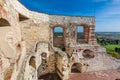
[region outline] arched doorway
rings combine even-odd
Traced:
[[[54,27],[53,30],[54,30],[53,35],[53,45],[56,47],[63,49],[65,47],[64,42],[64,31],[62,27]]]
[[[74,63],[71,67],[71,73],[81,73],[82,71],[81,72],[82,68],[82,64],[80,63]]]

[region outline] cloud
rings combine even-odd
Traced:
[[[103,4],[99,10],[98,7],[96,13],[97,21],[96,19],[97,23],[96,21],[97,29],[96,31],[103,31],[103,30],[107,31],[111,31],[115,32],[116,31],[120,31],[120,21],[119,23],[120,19],[120,0],[110,0],[106,2],[105,1],[104,6]],[[101,3],[96,3],[99,5],[101,5]],[[101,28],[102,26],[102,30]]]
[[[112,0],[112,4],[120,4],[120,0]]]

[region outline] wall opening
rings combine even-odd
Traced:
[[[24,21],[29,19],[29,18],[21,14],[19,14],[19,21]]]
[[[38,78],[40,80],[61,80],[57,73],[50,73],[43,75]]]
[[[74,63],[71,68],[71,73],[81,73],[82,71],[81,72],[82,68],[82,64],[80,63]]]
[[[89,58],[87,59],[94,58],[95,57],[94,52],[90,50],[86,49],[87,50],[84,50],[82,55],[83,55],[84,58]]]
[[[54,30],[53,34],[54,32],[53,37],[53,45],[56,47],[60,48],[65,51],[64,47],[65,49],[64,44],[64,32],[62,27],[56,27],[55,26]]]
[[[36,69],[36,64],[35,57],[33,56],[30,58],[29,65]]]
[[[6,27],[10,26],[10,23],[6,20],[2,18],[0,18],[0,27]]]
[[[43,52],[42,54],[41,52],[41,61],[42,61],[40,66],[39,66],[37,71],[37,75],[40,76],[47,72],[48,68],[47,59],[47,53]]]
[[[47,60],[47,53],[43,52],[41,55],[42,63],[43,65],[47,63],[46,58]]]
[[[77,29],[77,43],[83,44],[86,43],[84,36],[84,26],[78,26]]]

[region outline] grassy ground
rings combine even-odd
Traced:
[[[117,48],[120,48],[120,45],[108,45],[104,47],[107,49],[105,50],[110,51],[114,51],[116,47]]]
[[[115,48],[120,48],[120,45],[109,45],[105,46],[106,49],[108,54],[109,54],[114,57],[118,59],[120,59],[120,54],[116,52],[115,53]]]

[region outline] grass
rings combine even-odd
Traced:
[[[106,45],[105,47],[107,51],[114,51],[116,47],[117,48],[120,48],[120,45]]]
[[[108,54],[109,54],[114,57],[118,59],[120,59],[120,54],[116,52],[115,53],[115,48],[120,48],[120,45],[109,45],[105,46],[106,49]]]

